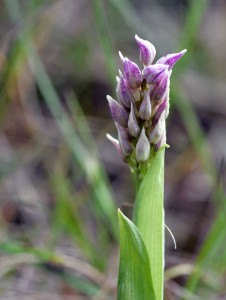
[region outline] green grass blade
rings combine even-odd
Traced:
[[[196,42],[197,37],[197,33],[199,29],[206,8],[209,1],[207,0],[202,0],[198,1],[192,0],[189,5],[189,7],[185,22],[184,27],[181,33],[181,38],[177,49],[187,48],[188,52],[183,58],[177,66],[173,72],[174,75],[171,81],[171,105],[176,107],[180,114],[192,143],[199,156],[204,169],[211,175],[216,178],[216,169],[212,160],[211,155],[205,135],[205,134],[201,126],[196,113],[191,103],[184,94],[182,89],[179,84],[181,75],[184,70],[188,65],[188,64],[194,56],[193,50]]]
[[[163,300],[164,262],[164,208],[163,204],[164,190],[164,156],[165,150],[161,149],[153,159],[149,168],[138,190],[134,210],[133,220],[136,226],[137,226],[146,245],[151,265],[151,271],[156,300]]]
[[[188,49],[189,52],[193,51],[197,37],[197,34],[201,24],[206,9],[209,2],[209,0],[201,0],[199,1],[194,0],[190,1],[183,30],[182,31],[180,40],[179,44],[180,46],[179,48],[183,47]],[[186,67],[189,60],[193,56],[186,55],[178,66],[177,68],[178,72],[185,68]]]
[[[123,0],[110,0],[109,2],[112,6],[116,10],[118,14],[129,28],[131,29],[131,31],[137,32],[139,29],[139,32],[143,33],[147,33],[147,32],[149,29],[145,24],[143,21],[141,16],[137,13],[136,8],[132,5],[131,1]]]
[[[154,293],[152,282],[151,274],[150,263],[147,250],[143,240],[136,226],[119,210],[118,212],[120,232],[120,261],[118,281],[118,300],[136,300],[147,299],[152,300],[156,299]]]
[[[173,102],[177,108],[181,116],[189,137],[199,157],[203,167],[203,169],[213,177],[213,180],[216,176],[216,168],[212,160],[210,151],[208,145],[207,139],[198,119],[197,115],[190,102],[183,94],[183,92],[179,86],[175,90],[171,90],[171,96],[174,101]],[[176,79],[172,81],[173,85],[177,86],[176,85]]]
[[[201,277],[202,277],[202,273],[208,269],[215,270],[218,274],[225,270],[225,256],[221,254],[224,252],[225,244],[225,229],[226,223],[225,210],[225,206],[224,208],[226,197],[223,187],[220,185],[217,189],[214,197],[216,202],[215,202],[218,206],[217,214],[210,230],[209,231],[201,249],[200,250],[195,263],[195,272],[192,273],[187,282],[186,288],[190,291],[195,292],[199,286]]]
[[[6,266],[2,266],[0,277],[4,276],[5,274],[14,269],[15,271],[20,264],[33,264],[37,267],[53,273],[58,276],[66,283],[75,290],[83,293],[88,296],[97,296],[100,290],[99,286],[91,282],[87,279],[77,276],[70,272],[64,264],[64,257],[59,256],[53,252],[45,249],[40,249],[31,247],[24,247],[20,244],[14,241],[9,241],[0,243],[0,252],[9,254],[4,259],[9,262]],[[23,257],[23,255],[27,255],[28,258],[31,254],[34,258],[34,260],[26,259],[26,261]],[[10,260],[10,255],[12,255],[12,259]],[[47,267],[52,265],[52,272],[51,267]],[[13,265],[10,261],[14,262]],[[21,254],[21,260],[19,258]]]
[[[95,0],[93,1],[92,1],[95,20],[95,24],[98,34],[101,47],[105,58],[105,62],[107,74],[112,87],[115,85],[115,78],[114,74],[116,73],[116,69],[115,64],[113,52],[113,45],[109,35],[108,29],[108,25],[105,11],[104,10],[103,4],[101,0]]]
[[[21,29],[21,33],[18,39],[18,43],[21,50],[27,58],[33,74],[37,82],[37,84],[58,126],[61,131],[66,142],[70,148],[75,159],[86,176],[88,182],[92,189],[95,200],[95,212],[98,218],[104,221],[106,228],[110,230],[115,238],[117,239],[118,235],[117,220],[115,205],[110,192],[106,176],[104,169],[99,160],[92,151],[92,149],[88,149],[76,132],[62,104],[47,72],[35,48],[30,31],[26,28],[26,24],[24,24],[24,28]],[[5,1],[5,4],[10,16],[15,21],[22,22],[23,18],[19,5],[15,6],[8,3],[9,1]],[[10,10],[17,10],[14,12]]]

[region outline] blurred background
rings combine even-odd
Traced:
[[[116,136],[106,99],[106,93],[115,97],[115,77],[122,66],[118,57],[118,50],[139,64],[138,48],[134,39],[135,33],[153,43],[157,50],[157,58],[186,48],[188,52],[174,68],[171,86],[171,112],[167,121],[168,149],[166,155],[165,194],[166,223],[173,233],[177,242],[177,251],[170,236],[166,231],[166,255],[165,300],[183,299],[192,300],[209,299],[214,300],[226,298],[226,142],[226,0],[142,0],[138,1],[120,0],[1,0],[0,6],[0,226],[0,299],[43,299],[94,299],[116,299],[118,256],[118,234],[117,207],[121,208],[127,215],[131,215],[135,192],[130,170],[122,161],[106,137],[106,132]]]

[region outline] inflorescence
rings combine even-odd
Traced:
[[[143,65],[143,70],[141,71],[137,64],[125,57],[119,52],[120,58],[123,64],[124,70],[123,74],[119,70],[119,76],[116,77],[117,84],[116,91],[118,102],[108,95],[107,99],[109,103],[111,114],[118,132],[118,140],[107,134],[108,139],[113,143],[123,160],[131,166],[132,170],[138,173],[144,174],[154,154],[162,147],[166,146],[166,134],[165,121],[169,112],[169,100],[170,78],[174,64],[183,56],[186,50],[176,53],[167,55],[161,58],[154,64],[153,63],[156,54],[156,50],[153,44],[148,41],[142,39],[135,35],[136,41],[139,47],[140,55],[140,60]]]

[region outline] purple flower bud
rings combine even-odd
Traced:
[[[167,102],[168,100],[166,96],[162,101],[157,108],[157,109],[154,116],[153,117],[152,122],[152,126],[155,127],[159,120],[162,114],[165,110],[167,106]]]
[[[159,77],[160,80],[158,81],[152,86],[150,94],[151,99],[156,101],[160,101],[167,92],[169,88],[169,79],[172,71],[164,71]]]
[[[136,150],[135,152],[136,158],[138,162],[144,162],[148,160],[150,155],[150,144],[146,135],[145,130],[144,128],[143,128],[140,135],[139,139],[136,146]]]
[[[133,89],[137,88],[141,86],[142,79],[142,75],[140,70],[138,66],[133,62],[127,58],[125,58],[124,65],[124,72],[125,78],[129,87],[132,89]]]
[[[128,129],[130,133],[133,137],[138,137],[139,133],[140,133],[140,128],[137,121],[134,111],[134,107],[132,102],[131,104],[131,109],[128,122]]]
[[[135,38],[139,47],[140,51],[140,61],[141,61],[143,65],[150,65],[153,61],[155,57],[156,53],[156,50],[153,44],[146,40],[144,40],[138,37],[138,35],[135,35]]]
[[[127,127],[128,119],[129,118],[129,114],[121,104],[120,104],[110,96],[108,94],[107,98],[109,105],[112,117],[114,121],[124,127]]]
[[[129,134],[127,129],[123,127],[116,123],[116,125],[115,123],[118,133],[118,140],[122,151],[125,156],[127,156],[131,154],[133,150],[133,149],[130,142],[129,138]]]
[[[142,120],[149,120],[151,116],[152,110],[150,98],[150,91],[148,90],[149,91],[145,91],[144,96],[144,98],[140,106],[139,113],[139,115]]]
[[[158,79],[159,81],[160,74],[162,77],[164,73],[168,68],[169,67],[163,64],[156,64],[154,65],[148,66],[144,68],[142,73],[143,73],[144,78],[148,84],[150,84],[155,83]]]
[[[185,49],[180,52],[178,53],[169,54],[159,59],[156,63],[161,64],[163,64],[168,65],[170,70],[171,70],[176,62],[185,54],[187,50]]]
[[[119,141],[111,136],[112,135],[107,134],[106,136],[109,141],[112,142],[112,143],[121,157],[124,159],[124,155],[120,147],[119,142]]]
[[[116,91],[117,96],[120,103],[125,107],[130,108],[130,104],[133,98],[132,94],[126,83],[126,81],[122,75],[119,79],[119,77],[116,77],[117,82]]]

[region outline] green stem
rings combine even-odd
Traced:
[[[139,187],[136,198],[133,217],[134,224],[138,227],[147,249],[149,255],[153,285],[156,297],[156,300],[163,300],[164,265],[164,243],[165,245],[164,236],[165,225],[164,216],[164,159],[165,149],[162,147],[152,161],[143,180],[140,184],[138,182]]]

